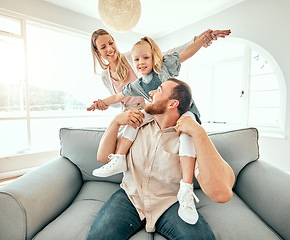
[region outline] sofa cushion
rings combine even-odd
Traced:
[[[113,183],[93,181],[89,181],[84,183],[78,195],[72,204],[61,214],[52,222],[49,224],[32,239],[37,240],[63,240],[82,239],[86,239],[91,226],[97,214],[103,205],[116,190],[119,189],[119,184]]]
[[[119,184],[106,182],[92,181],[88,181],[84,183],[84,184],[80,192],[77,197],[74,201],[69,208],[68,208],[52,222],[48,225],[33,238],[33,240],[63,240],[82,239],[86,239],[89,232],[91,226],[97,214],[101,208],[113,193],[119,189]],[[130,240],[151,239],[153,234],[147,234],[144,228],[143,229],[130,238]]]
[[[207,197],[200,189],[199,189],[194,191],[198,197],[200,201],[197,205],[197,208],[201,215],[206,219],[212,230],[217,240],[236,240],[241,239],[270,240],[281,239],[274,230],[269,227],[258,215],[254,212],[234,193],[233,198],[228,202],[223,204],[214,202]]]
[[[245,129],[241,129],[223,132],[213,133],[208,133],[211,140],[221,156],[232,168],[234,172],[236,179],[239,173],[247,164],[256,160],[259,158],[258,133],[257,128],[247,128]]]
[[[93,170],[102,166],[103,164],[97,161],[97,153],[99,146],[100,141],[105,131],[105,128],[91,129],[83,129],[65,128],[61,128],[60,131],[61,155],[67,158],[75,164],[80,169],[84,181],[94,180],[105,181],[120,183],[122,178],[122,174],[113,175],[112,177],[102,178],[96,177],[92,175]]]

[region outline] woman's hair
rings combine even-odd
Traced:
[[[132,49],[134,49],[134,47],[143,44],[147,44],[147,42],[150,46],[152,51],[153,71],[155,72],[158,74],[159,74],[163,63],[163,58],[162,53],[159,47],[154,40],[149,37],[144,37],[136,43],[134,45]]]
[[[174,99],[179,101],[178,110],[180,115],[184,114],[185,112],[189,110],[192,102],[192,95],[191,90],[188,84],[182,81],[175,78],[170,78],[166,81],[172,81],[178,84],[178,85],[174,87],[170,96],[169,95],[169,99]]]
[[[105,60],[104,60],[98,52],[98,51],[97,47],[95,43],[98,37],[102,35],[108,35],[113,39],[111,40],[115,41],[114,39],[106,30],[102,29],[97,29],[99,30],[94,31],[91,37],[91,49],[93,57],[94,65],[94,71],[96,74],[96,60],[98,61],[102,69],[105,70],[109,67],[109,64],[106,64]],[[118,49],[116,49],[117,58],[118,62],[116,69],[116,71],[120,81],[123,82],[127,79],[127,74],[128,76],[129,69],[126,64],[125,56],[118,51]]]

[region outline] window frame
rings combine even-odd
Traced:
[[[229,123],[216,123],[211,119],[211,122],[204,122],[205,129],[211,131],[227,130],[235,128],[252,127],[258,128],[261,135],[281,138],[285,138],[285,128],[286,106],[286,85],[284,77],[280,67],[277,62],[271,54],[259,45],[247,40],[239,38],[230,37],[224,40],[231,42],[239,42],[245,45],[245,51],[243,56],[220,60],[215,60],[204,63],[198,64],[194,63],[194,69],[207,68],[215,68],[218,64],[225,65],[234,62],[243,62],[244,69],[242,83],[242,87],[244,91],[242,109],[242,115],[241,124]],[[251,64],[251,54],[252,50],[262,55],[267,61],[271,66],[277,78],[279,86],[280,96],[279,123],[274,125],[270,124],[260,124],[252,125],[249,123],[250,111],[250,104]],[[191,70],[189,70],[190,60],[187,61],[182,68],[186,70],[182,74],[190,85],[191,83],[187,73]],[[214,86],[215,88],[214,77],[214,70],[211,70],[212,72],[211,86],[209,90],[211,93],[211,102],[215,101],[213,95],[215,91]],[[213,115],[213,104],[211,104],[210,109],[211,113],[210,114],[212,118]]]
[[[54,146],[52,150],[52,148],[44,146],[40,148],[35,148],[33,145],[33,141],[32,137],[33,130],[31,125],[33,120],[65,119],[83,119],[87,121],[86,119],[95,119],[100,117],[104,119],[105,122],[111,122],[106,119],[112,119],[115,115],[116,109],[108,112],[98,112],[96,116],[96,114],[90,114],[86,112],[82,112],[62,113],[62,112],[50,114],[43,113],[39,115],[33,116],[30,109],[29,81],[28,62],[28,51],[26,31],[26,24],[31,24],[42,25],[43,27],[52,28],[56,30],[64,31],[73,34],[84,36],[90,38],[91,34],[80,30],[56,24],[39,19],[32,18],[28,16],[25,16],[20,14],[12,13],[6,10],[0,9],[0,15],[10,18],[15,19],[20,21],[21,27],[21,35],[19,35],[3,31],[0,30],[0,35],[2,35],[23,40],[24,50],[24,62],[25,74],[23,82],[25,91],[25,105],[26,109],[21,115],[17,116],[8,115],[4,116],[0,116],[0,120],[6,120],[13,121],[22,120],[26,121],[27,145],[27,149],[15,148],[15,151],[11,152],[0,153],[0,157],[14,156],[15,155],[54,150],[56,149]],[[126,43],[119,41],[118,44],[119,49],[122,48],[124,49],[130,47]]]

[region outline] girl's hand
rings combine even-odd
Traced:
[[[113,121],[118,125],[120,126],[125,125],[129,125],[136,129],[138,125],[138,127],[142,124],[143,120],[144,119],[141,119],[145,117],[143,113],[141,111],[137,110],[135,110],[131,109],[127,111],[120,114],[115,117]]]
[[[195,42],[198,39],[203,38],[203,45],[204,47],[208,47],[212,42],[214,40],[212,35],[210,34],[214,31],[210,29],[209,29],[205,31],[198,36],[195,37]]]
[[[101,99],[98,99],[98,101],[94,101],[94,102],[88,109],[87,107],[87,111],[93,111],[97,109],[100,110],[107,110],[109,106],[104,103]]]
[[[204,37],[203,38],[203,46],[206,48],[212,44],[212,41],[217,40],[219,37],[224,38],[230,34],[231,32],[231,30],[214,30],[208,29],[208,30],[204,32],[196,38]]]
[[[91,106],[87,108],[87,111],[94,111],[96,109],[95,104],[92,104]]]
[[[98,99],[99,100],[94,102],[94,103],[96,107],[96,109],[100,110],[104,111],[102,110],[107,110],[109,106],[110,105],[106,105],[103,101],[104,100]]]

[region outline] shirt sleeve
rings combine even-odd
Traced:
[[[135,82],[131,82],[124,86],[122,90],[122,94],[129,97],[143,97],[140,93],[140,91],[138,91],[138,80],[133,81]]]
[[[171,54],[175,52],[180,53],[184,50],[187,48],[185,47],[187,47],[194,42],[194,39],[192,39],[192,40],[182,45],[171,49],[167,51],[162,53],[163,55],[167,54]]]
[[[180,71],[181,65],[179,57],[179,54],[176,52],[175,52],[171,54],[167,54],[163,56],[163,65],[167,70],[170,76],[172,77],[176,77],[178,76]]]

